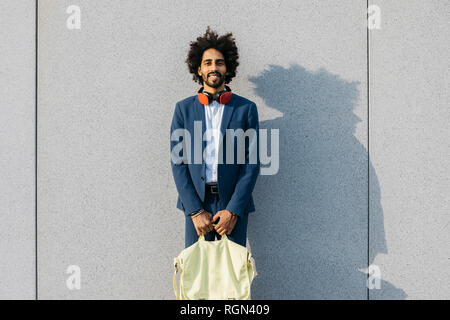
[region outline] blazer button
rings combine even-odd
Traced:
[[[206,179],[204,177],[200,177],[202,178],[200,179],[204,181]]]

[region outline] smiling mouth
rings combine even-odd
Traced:
[[[219,79],[220,76],[216,74],[212,75],[211,75],[208,77],[212,80],[215,80]]]

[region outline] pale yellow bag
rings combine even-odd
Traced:
[[[200,236],[198,241],[189,247],[184,249],[179,256],[174,259],[174,264],[173,287],[177,300],[247,300],[251,299],[251,284],[256,274],[255,263],[253,257],[246,247],[240,245],[232,241],[224,234],[219,241],[206,241],[203,234]],[[178,291],[176,276],[179,269],[179,277],[180,287]]]

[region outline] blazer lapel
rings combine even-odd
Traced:
[[[221,131],[221,136],[220,145],[222,144],[224,137],[225,139],[225,134],[226,128],[227,128],[231,118],[234,108],[235,97],[233,95],[230,100],[224,107],[223,113],[222,115],[222,119],[220,131]],[[220,148],[219,146],[219,150],[221,150]]]
[[[203,140],[203,137],[206,130],[206,123],[204,106],[199,102],[197,97],[195,97],[194,108],[194,120],[197,121],[201,121],[202,123],[202,131],[200,139],[201,139],[202,143],[202,155],[201,155],[203,158],[203,151],[205,150],[206,146],[206,141]]]

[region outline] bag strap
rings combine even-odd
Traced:
[[[176,277],[178,269],[178,261],[176,257],[174,260],[174,267],[173,284],[173,288],[176,296],[176,300],[181,300],[178,288]]]

